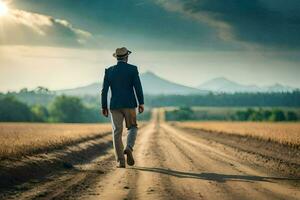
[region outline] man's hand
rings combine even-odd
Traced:
[[[139,105],[138,107],[138,111],[140,114],[144,112],[144,105]]]
[[[102,111],[102,115],[106,117],[108,117],[108,109],[103,108]]]

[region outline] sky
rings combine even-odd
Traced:
[[[53,90],[75,87],[102,81],[104,69],[116,63],[112,55],[116,48],[124,46],[134,52],[130,55],[129,62],[139,67],[140,72],[151,71],[162,77],[175,82],[191,86],[196,86],[212,78],[223,77],[245,84],[255,84],[262,86],[278,83],[300,88],[300,0],[253,0],[249,1],[231,0],[102,0],[0,0],[0,91],[4,92],[28,87],[32,89],[38,86],[44,86]]]

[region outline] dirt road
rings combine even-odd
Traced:
[[[134,153],[136,160],[136,166],[123,169],[118,169],[114,168],[112,150],[87,164],[75,166],[77,170],[59,175],[59,179],[52,179],[31,189],[18,195],[18,199],[81,199],[94,200],[105,199],[109,200],[128,199],[173,199],[210,199],[208,200],[221,199],[270,199],[274,200],[279,199],[300,199],[299,178],[288,178],[277,176],[251,164],[246,159],[242,159],[236,155],[238,152],[231,148],[218,143],[211,142],[184,131],[177,129],[166,123],[157,109],[155,116],[151,122],[140,130]]]

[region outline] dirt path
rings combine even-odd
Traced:
[[[159,119],[159,113],[157,113],[155,119],[140,132],[134,153],[136,158],[136,166],[125,169],[117,169],[100,178],[95,189],[98,195],[86,196],[82,199],[300,199],[300,189],[290,184],[296,182],[287,178],[273,176],[259,171],[259,170],[249,166],[231,154],[231,150],[219,144],[215,144],[215,146],[202,139],[174,128],[165,123],[163,119]]]
[[[300,199],[300,194],[299,179],[295,178],[286,178],[273,175],[259,168],[236,156],[236,150],[219,143],[214,143],[201,138],[182,130],[173,127],[165,122],[160,112],[156,110],[152,121],[140,130],[134,153],[136,160],[136,166],[123,169],[112,168],[111,170],[103,169],[105,173],[94,173],[103,162],[110,163],[108,166],[112,167],[112,154],[111,150],[107,155],[98,158],[92,162],[80,167],[81,170],[86,169],[86,174],[78,173],[71,178],[65,175],[66,180],[62,179],[60,181],[44,184],[50,190],[52,189],[51,195],[39,196],[35,196],[35,199],[74,199],[100,200],[149,199],[207,199],[211,200],[218,199],[273,199]],[[26,197],[22,195],[18,197]]]

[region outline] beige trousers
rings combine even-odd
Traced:
[[[125,160],[124,153],[124,146],[122,141],[123,123],[125,118],[126,127],[128,130],[127,141],[126,148],[130,148],[132,150],[134,146],[136,138],[137,132],[137,128],[136,109],[134,108],[127,108],[125,109],[118,109],[110,110],[111,114],[111,118],[113,130],[113,142],[115,153],[116,159],[119,163],[119,161],[123,161]]]

